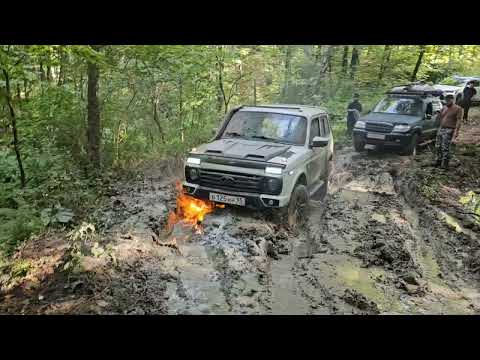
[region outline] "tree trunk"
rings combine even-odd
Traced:
[[[45,72],[43,65],[43,63],[40,63],[40,79],[42,82],[45,81],[46,77]]]
[[[353,81],[355,78],[355,76],[357,68],[359,64],[359,52],[356,46],[353,46],[352,51],[352,53],[350,65],[350,77]]]
[[[66,75],[65,73],[66,71],[67,55],[64,50],[61,46],[58,51],[60,65],[59,66],[58,78],[57,85],[60,86],[64,84]]]
[[[47,81],[50,82],[52,81],[52,70],[50,65],[48,65],[47,67],[47,71],[46,78],[47,76]]]
[[[336,46],[332,45],[331,45],[327,54],[328,67],[328,71],[330,75],[331,74],[333,70],[333,58],[334,60]]]
[[[87,68],[88,82],[87,109],[88,116],[87,127],[88,153],[90,162],[96,170],[100,169],[101,165],[100,149],[101,137],[100,106],[99,106],[98,93],[99,69],[97,63],[88,62]],[[98,51],[99,50],[96,46],[94,49]]]
[[[421,45],[419,48],[419,53],[415,67],[412,73],[411,80],[413,82],[415,82],[419,68],[420,68],[425,51],[426,48],[425,45]]]
[[[29,98],[31,88],[30,87],[28,84],[28,82],[25,78],[24,80],[24,94],[25,100],[28,100]]]
[[[160,121],[158,117],[158,101],[156,97],[155,96],[152,100],[153,106],[153,119],[158,128],[162,142],[164,142],[164,135],[162,127]]]
[[[257,89],[256,78],[254,78],[253,81],[253,103],[255,107],[257,104]]]
[[[3,69],[3,73],[5,80],[5,85],[6,91],[5,95],[6,101],[9,111],[9,115],[11,123],[13,136],[13,144],[19,170],[20,173],[21,187],[24,188],[26,184],[26,179],[22,161],[20,151],[18,136],[17,130],[16,117],[11,98],[10,80],[9,75],[6,69]]]
[[[378,79],[380,82],[382,80],[385,74],[386,69],[387,69],[390,58],[391,50],[391,45],[385,45],[380,68],[379,72]]]
[[[318,62],[319,61],[321,57],[322,45],[317,45],[315,52],[315,62]]]
[[[217,96],[217,109],[219,113],[224,106],[225,106],[224,113],[228,112],[227,111],[227,107],[225,105],[226,103],[226,97],[223,80],[224,63],[223,50],[223,46],[219,46],[218,48],[217,46],[217,52],[222,54],[221,55],[220,57],[217,53],[217,64],[216,62],[217,70],[217,79],[218,83]]]
[[[183,81],[184,80],[180,79],[179,86],[179,109],[180,123],[181,141],[183,144],[184,140],[184,128],[183,109]]]
[[[343,50],[342,61],[342,72],[345,76],[347,73],[348,63],[349,47],[350,46],[344,46]]]
[[[84,95],[83,90],[84,82],[83,71],[80,75],[79,86],[80,98],[83,102],[84,99]]]
[[[292,49],[290,45],[286,45],[285,50],[285,57],[284,78],[284,84],[282,93],[282,97],[285,98],[287,95],[289,86],[291,70],[291,65]]]

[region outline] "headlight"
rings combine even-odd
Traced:
[[[360,121],[360,120],[355,123],[355,128],[361,129],[365,129],[365,125],[366,125],[365,121]]]
[[[187,159],[187,163],[189,164],[200,165],[201,161],[201,159],[200,158],[192,157],[188,157]]]
[[[282,168],[276,167],[266,167],[265,170],[266,173],[270,174],[274,174],[278,175],[282,174]]]
[[[408,125],[395,125],[393,129],[393,132],[407,132],[412,128]]]

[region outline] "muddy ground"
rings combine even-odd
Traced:
[[[414,159],[390,153],[366,152],[357,155],[349,145],[338,150],[327,196],[321,201],[312,203],[305,226],[293,233],[272,221],[264,214],[227,207],[206,216],[202,234],[197,234],[188,226],[177,224],[170,235],[164,232],[169,211],[175,207],[175,174],[166,168],[150,168],[141,178],[114,186],[104,206],[92,214],[94,227],[78,227],[68,235],[61,231],[48,233],[29,242],[17,253],[12,266],[1,277],[0,313],[29,314],[480,314],[480,245],[478,220],[457,206],[459,195],[479,188],[477,175],[469,178],[478,167],[478,156],[470,154],[468,144],[478,143],[473,126],[462,133],[464,147],[458,152],[452,168],[447,173],[431,168],[432,154],[428,147]],[[438,179],[440,186],[428,186]]]

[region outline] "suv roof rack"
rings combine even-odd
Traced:
[[[410,84],[397,86],[386,92],[387,94],[398,95],[419,95],[423,97],[432,96],[440,97],[444,93],[440,90],[436,89],[422,81],[418,81]]]
[[[302,108],[298,106],[291,105],[253,105],[250,107],[265,108],[277,108],[288,109],[297,110],[300,112],[302,112]]]

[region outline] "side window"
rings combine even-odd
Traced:
[[[433,104],[434,103],[430,102],[428,104],[427,102],[426,111],[426,115],[433,115]]]
[[[331,132],[328,118],[324,118],[325,127],[326,131],[326,134],[327,136],[330,135],[330,131]]]
[[[320,136],[319,120],[318,118],[314,118],[311,122],[310,137],[310,142],[312,141],[315,136]]]
[[[320,121],[320,133],[322,137],[326,136],[327,134],[325,120],[327,119],[323,118]]]

